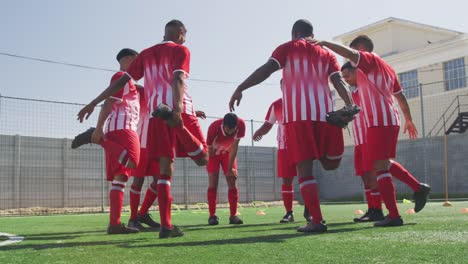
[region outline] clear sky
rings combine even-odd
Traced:
[[[189,88],[196,107],[205,111],[209,116],[223,116],[228,110],[227,102],[236,85],[267,60],[276,46],[290,40],[291,25],[298,19],[305,18],[313,22],[316,38],[327,39],[391,16],[468,33],[468,1],[463,0],[427,1],[394,0],[390,1],[365,0],[361,1],[324,1],[302,0],[280,1],[275,0],[249,1],[244,0],[226,1],[221,0],[165,1],[82,0],[78,1],[54,0],[17,0],[13,1],[1,0],[0,19],[0,52],[10,53],[111,69],[119,69],[114,55],[122,48],[129,47],[139,51],[161,41],[165,23],[174,18],[182,20],[188,28],[187,45],[191,51],[191,79],[199,79],[231,81],[235,84],[189,81]],[[2,79],[0,94],[5,95],[84,103],[88,102],[107,86],[113,73],[48,64],[0,56],[0,75]],[[279,82],[280,76],[278,72],[265,82],[275,85],[262,85],[245,92],[243,101],[237,113],[246,119],[262,120],[270,103],[280,97]],[[274,133],[260,145],[275,145]],[[70,115],[70,122],[74,122],[74,116]]]

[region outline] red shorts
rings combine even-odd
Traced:
[[[297,176],[296,165],[290,161],[288,156],[287,155],[287,150],[285,149],[278,149],[277,154],[277,173],[279,178],[292,178],[296,176]]]
[[[396,150],[398,138],[399,130],[399,126],[387,126],[385,127],[369,127],[367,131],[367,152],[371,161],[378,160],[385,160],[397,157],[396,156]]]
[[[366,144],[363,144],[355,146],[354,151],[354,162],[355,172],[356,176],[362,176],[367,172],[368,172],[372,171],[373,167],[372,160],[369,159],[369,155],[367,155],[367,153],[366,148],[367,148]]]
[[[209,157],[208,163],[206,167],[208,173],[218,173],[221,166],[225,175],[227,174],[227,172],[229,164],[229,152],[220,155],[216,155],[212,157]],[[237,159],[234,159],[233,169],[237,169]]]
[[[139,178],[149,176],[156,176],[160,174],[159,162],[150,162],[148,158],[148,152],[147,148],[144,148],[140,149],[140,162],[139,160],[138,166],[134,171],[132,176]]]
[[[124,175],[128,177],[132,175],[134,169],[127,168],[125,165],[129,160],[137,164],[139,163],[140,155],[140,146],[138,134],[132,130],[117,130],[106,133],[101,144],[103,147],[105,152],[106,166],[106,176],[108,181],[112,181],[116,175]]]
[[[205,150],[207,150],[207,144],[205,139],[200,125],[196,116],[194,116],[186,114],[182,114],[182,117],[184,125],[190,133],[202,143]],[[189,156],[183,146],[180,142],[176,136],[175,150],[176,148],[176,157],[189,157]]]
[[[314,121],[298,121],[300,122],[285,123],[286,139],[286,147],[291,161],[296,164],[304,160],[319,159],[324,157],[333,160],[341,159],[344,151],[344,147],[343,132],[341,128],[331,125],[326,122]]]

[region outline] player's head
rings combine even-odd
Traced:
[[[237,130],[238,118],[236,114],[232,113],[229,113],[225,115],[223,119],[223,130],[226,135],[233,135],[236,131]]]
[[[182,44],[185,42],[186,38],[186,33],[187,31],[185,25],[179,20],[172,20],[167,23],[165,27],[165,31],[164,40],[168,41],[172,41],[178,44]]]
[[[136,57],[139,54],[136,51],[128,48],[124,48],[117,54],[116,58],[120,65],[120,69],[125,71],[130,65]]]
[[[354,39],[350,44],[349,46],[354,49],[361,51],[373,52],[374,46],[373,41],[366,35],[360,35]]]
[[[342,65],[341,70],[341,71],[343,78],[349,85],[357,87],[356,86],[357,82],[356,81],[356,68],[352,66],[352,65],[349,61]]]
[[[292,28],[292,33],[291,31],[292,39],[293,40],[308,37],[314,37],[313,32],[313,27],[311,22],[305,19],[300,19],[295,22]]]

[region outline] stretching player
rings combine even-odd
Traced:
[[[217,191],[219,179],[219,169],[222,168],[225,176],[228,187],[228,197],[230,212],[229,224],[243,224],[243,222],[237,215],[238,196],[237,175],[237,162],[236,158],[239,143],[241,138],[245,137],[245,122],[232,113],[228,113],[221,119],[216,120],[209,126],[208,131],[207,139],[209,158],[207,168],[209,183],[207,194],[210,215],[208,221],[209,225],[218,225],[219,220],[216,215],[217,195]]]

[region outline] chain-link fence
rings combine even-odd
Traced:
[[[82,104],[57,102],[0,96],[0,215],[64,213],[69,212],[104,212],[108,206],[109,185],[105,178],[103,152],[99,146],[89,145],[76,150],[70,150],[71,138],[88,128],[74,119]],[[419,89],[423,97],[409,99],[415,122],[420,132],[421,139],[413,141],[403,139],[399,142],[397,160],[422,181],[427,182],[433,186],[432,198],[443,198],[445,189],[445,177],[448,177],[448,191],[451,197],[468,197],[468,184],[465,180],[468,172],[468,164],[463,160],[468,154],[468,134],[451,134],[447,136],[447,151],[444,153],[444,134],[468,105],[467,88],[442,93],[429,93],[430,89],[422,85]],[[258,201],[281,201],[281,179],[276,178],[276,148],[253,146],[252,134],[264,122],[246,119],[247,130],[238,153],[240,203],[247,203]],[[345,131],[345,138],[347,145],[342,163],[338,170],[326,173],[317,165],[314,172],[320,184],[320,196],[323,201],[363,201],[361,180],[354,176],[352,136]],[[173,180],[173,189],[174,203],[184,209],[198,203],[206,203],[206,192],[208,181],[205,169],[198,167],[189,159],[177,159],[175,163],[175,174]],[[227,187],[224,180],[220,180],[219,195],[219,203],[227,203]],[[397,191],[401,197],[410,198],[411,189],[397,182]],[[214,121],[216,117],[210,117],[200,122],[205,134],[210,123]],[[276,132],[275,127],[268,136],[271,142],[275,142]],[[98,114],[94,113],[86,123],[95,124]],[[142,194],[152,179],[147,178]],[[299,192],[296,187],[296,199],[300,200]],[[128,194],[124,205],[128,205]],[[429,84],[434,86],[443,84]]]

